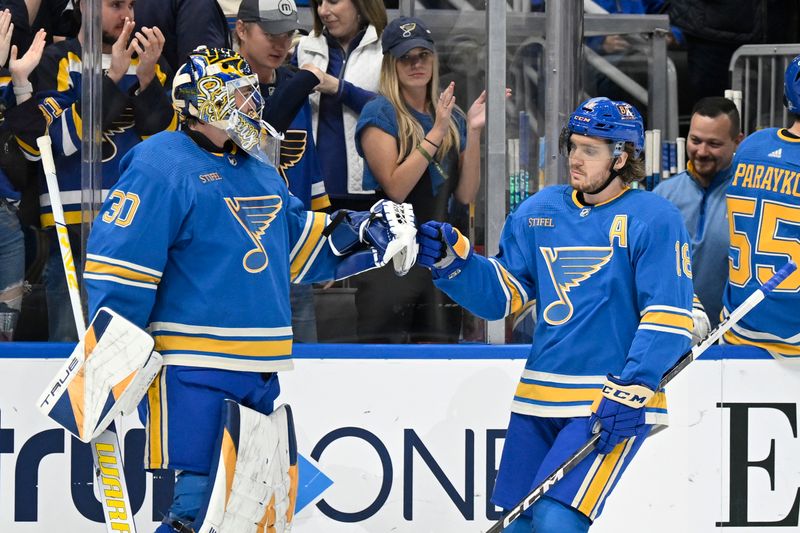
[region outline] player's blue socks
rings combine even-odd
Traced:
[[[523,516],[514,521],[510,526],[504,529],[504,533],[587,533],[591,524],[590,520],[586,516],[574,509],[548,497],[543,497],[532,506],[533,519]]]
[[[201,474],[183,471],[176,476],[173,501],[168,512],[169,519],[176,520],[188,525],[194,520],[203,504],[205,496],[208,488],[209,478],[208,474]],[[161,524],[155,533],[174,533],[175,528],[167,524]]]
[[[515,520],[513,523],[503,530],[503,533],[532,533],[532,524],[530,519],[526,516],[521,516]]]
[[[533,513],[532,524],[533,526],[532,533],[587,533],[592,522],[587,517],[575,509],[565,505],[549,497],[544,497],[533,505],[532,509]]]

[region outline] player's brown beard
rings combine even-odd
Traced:
[[[107,32],[103,31],[102,34],[101,39],[103,44],[110,45],[114,45],[116,42],[118,37],[114,37],[114,36]]]

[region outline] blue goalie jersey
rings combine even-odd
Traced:
[[[727,193],[727,214],[731,240],[729,255],[729,280],[723,296],[723,315],[729,314],[789,260],[800,263],[800,139],[787,135],[787,131],[772,128],[753,133],[740,145],[733,162],[734,175]],[[760,347],[779,357],[800,357],[800,271],[795,271],[769,295],[767,300],[746,315],[724,335],[723,341],[730,344],[750,345]]]
[[[689,347],[693,325],[691,316],[692,292],[689,240],[678,210],[669,202],[649,192],[626,189],[618,196],[599,205],[582,205],[575,191],[569,186],[552,186],[539,191],[509,216],[502,232],[499,255],[488,259],[474,254],[456,277],[436,280],[437,286],[475,313],[493,321],[515,312],[535,299],[537,320],[531,352],[513,400],[512,412],[543,417],[589,416],[592,403],[599,399],[602,385],[608,372],[656,390],[663,374]],[[661,391],[647,405],[647,423],[666,423],[666,399]]]
[[[328,223],[328,215],[306,211],[299,200],[290,194],[279,172],[242,153],[212,153],[201,149],[183,132],[162,132],[136,146],[121,162],[121,177],[103,205],[90,234],[84,275],[91,317],[102,306],[110,307],[141,327],[148,328],[165,363],[258,372],[268,372],[291,369],[292,335],[289,284],[332,279],[340,259],[333,254],[322,231]]]

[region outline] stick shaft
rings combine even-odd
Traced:
[[[104,514],[107,533],[117,533],[121,531],[135,533],[136,529],[126,483],[121,450],[116,430],[113,424],[90,443],[93,459],[98,491]],[[78,335],[82,338],[86,331],[76,270],[65,219],[55,167],[51,140],[48,135],[37,138],[52,210],[73,314]]]
[[[36,139],[39,148],[54,220],[56,232],[65,273],[69,296],[78,335],[82,336],[86,329],[80,298],[78,279],[66,224],[55,168],[54,159],[49,136],[43,136]]]

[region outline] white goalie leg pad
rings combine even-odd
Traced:
[[[133,412],[162,366],[162,356],[153,350],[154,341],[146,332],[108,308],[101,308],[73,352],[38,400],[39,409],[84,442],[89,442],[97,437],[109,426],[116,416]]]
[[[289,405],[282,405],[269,415],[265,415],[226,399],[218,455],[212,463],[210,490],[206,503],[195,521],[194,530],[199,533],[290,533],[296,500],[298,483],[297,449],[292,415]]]

